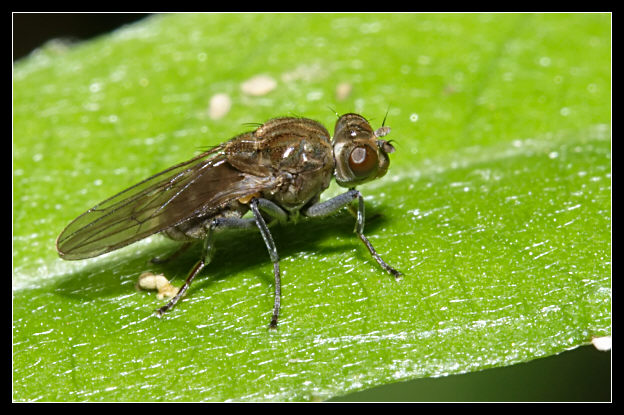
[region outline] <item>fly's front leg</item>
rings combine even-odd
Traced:
[[[398,280],[401,277],[402,273],[392,267],[383,260],[376,251],[370,242],[363,233],[365,220],[364,217],[365,212],[364,201],[362,196],[360,192],[357,192],[358,200],[358,207],[356,224],[355,231],[358,236],[366,246],[373,258],[377,261],[379,265],[392,275]]]
[[[250,205],[254,218],[262,236],[274,267],[275,289],[274,305],[272,318],[270,324],[270,329],[276,329],[279,316],[281,297],[281,281],[279,265],[279,256],[271,234],[261,213],[260,209],[272,217],[279,220],[284,220],[287,216],[286,212],[274,203],[268,200],[255,198],[251,200]]]
[[[344,193],[324,202],[315,204],[306,209],[303,214],[309,217],[321,217],[328,216],[349,205],[354,199],[358,198],[358,207],[356,217],[356,221],[355,232],[360,239],[365,244],[371,255],[382,268],[395,277],[395,279],[399,279],[402,274],[384,261],[376,251],[368,239],[364,236],[365,210],[363,197],[359,191],[355,189],[351,189]]]

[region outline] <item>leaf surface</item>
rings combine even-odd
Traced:
[[[285,401],[320,400],[395,381],[468,372],[523,362],[569,350],[611,333],[611,245],[610,16],[605,14],[456,14],[180,15],[155,16],[83,44],[51,43],[15,64],[13,87],[13,399],[19,401]],[[60,261],[53,241],[68,222],[90,207],[145,178],[251,128],[242,124],[295,114],[316,119],[332,130],[335,118],[328,106],[339,112],[360,112],[378,128],[387,109],[395,147],[388,176],[360,188],[366,198],[366,234],[385,260],[405,274],[399,283],[380,269],[353,233],[353,218],[347,213],[271,230],[282,259],[282,317],[278,331],[267,331],[273,300],[272,267],[259,233],[224,235],[218,239],[218,255],[173,312],[158,320],[151,311],[162,304],[151,294],[133,288],[141,271],[163,272],[179,286],[200,254],[197,246],[172,263],[156,267],[147,260],[175,249],[175,244],[156,236],[102,257],[76,262]],[[241,84],[260,73],[276,80],[276,89],[255,97],[242,91]],[[209,99],[222,92],[232,99],[232,109],[218,121],[209,117]],[[334,183],[322,198],[342,192]]]

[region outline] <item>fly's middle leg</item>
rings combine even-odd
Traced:
[[[321,203],[317,203],[307,208],[303,213],[307,217],[323,217],[328,216],[349,205],[354,199],[358,198],[358,205],[356,217],[356,225],[354,231],[367,248],[371,255],[382,268],[399,280],[402,274],[384,261],[374,248],[370,242],[363,233],[365,220],[365,212],[364,201],[361,193],[355,189],[350,190],[333,198]]]
[[[284,220],[287,216],[286,212],[274,203],[268,200],[255,198],[251,200],[250,205],[256,224],[260,231],[274,267],[275,289],[274,305],[272,317],[269,328],[276,329],[279,316],[281,297],[281,281],[279,265],[279,256],[271,234],[267,225],[260,211],[260,209],[268,215],[277,220]]]

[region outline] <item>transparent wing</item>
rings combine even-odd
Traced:
[[[228,163],[219,146],[188,161],[172,167],[145,180],[100,203],[71,222],[58,237],[56,244],[59,254],[63,259],[74,260],[97,256],[120,248],[176,225],[198,215],[208,215],[233,200],[276,186],[275,179],[271,177],[260,177],[243,173],[235,169]]]

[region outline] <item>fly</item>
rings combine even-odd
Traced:
[[[385,176],[389,166],[389,155],[395,148],[383,138],[390,128],[383,126],[374,132],[367,120],[359,114],[349,113],[338,117],[332,140],[325,126],[311,119],[286,117],[272,119],[251,132],[244,133],[189,160],[163,171],[96,205],[70,223],[57,238],[56,247],[61,259],[78,260],[98,256],[126,246],[156,233],[184,243],[169,259],[174,257],[198,240],[203,242],[202,254],[177,294],[165,305],[155,311],[160,315],[166,313],[182,298],[194,279],[214,256],[214,234],[225,229],[259,229],[273,264],[275,283],[274,305],[270,328],[276,328],[279,316],[281,296],[279,256],[269,228],[272,224],[291,222],[300,217],[327,217],[358,200],[355,232],[381,267],[397,279],[402,274],[386,263],[364,235],[364,199],[355,186]],[[349,191],[320,203],[320,194],[328,187],[333,176],[340,185]],[[252,218],[242,217],[251,210]],[[155,257],[153,262],[163,262]]]

